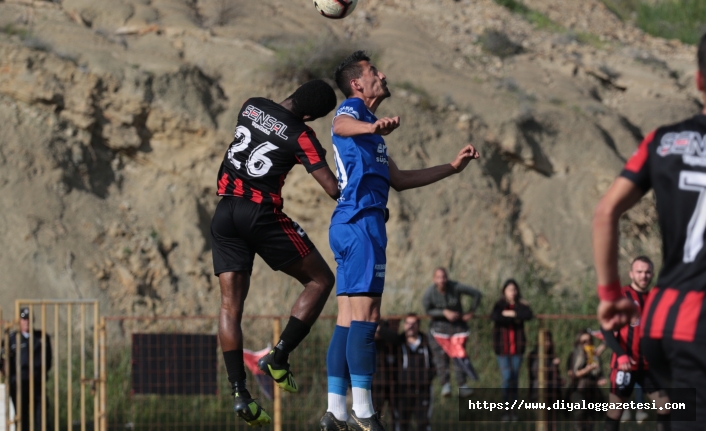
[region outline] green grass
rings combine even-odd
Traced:
[[[702,0],[658,0],[654,1],[638,0],[602,0],[606,7],[624,21],[630,21],[649,34],[667,39],[677,39],[688,44],[697,44],[701,35],[706,31],[706,3]]]
[[[498,4],[519,15],[539,29],[545,29],[550,31],[559,32],[563,31],[564,28],[539,11],[534,10],[526,6],[525,4],[518,0],[493,0]]]
[[[637,9],[637,25],[649,34],[668,39],[678,39],[685,43],[692,44],[697,44],[701,36],[706,30],[706,3],[702,0],[663,0],[652,5],[642,2]]]

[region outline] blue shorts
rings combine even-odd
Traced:
[[[387,241],[384,216],[384,212],[378,209],[369,209],[361,212],[352,218],[348,223],[331,225],[329,231],[329,242],[338,266],[337,271],[336,295],[359,296],[380,296],[383,291],[385,278],[386,258],[385,252]]]

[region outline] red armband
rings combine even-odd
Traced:
[[[622,355],[617,357],[617,362],[619,366],[630,363],[630,359],[628,355],[626,354]]]
[[[607,285],[599,285],[597,290],[599,299],[603,301],[616,301],[622,297],[622,293],[620,281],[617,280]]]

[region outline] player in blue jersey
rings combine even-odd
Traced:
[[[472,145],[465,145],[451,163],[425,169],[401,171],[389,155],[383,138],[401,125],[399,117],[377,119],[375,112],[381,102],[390,96],[385,75],[377,69],[363,51],[357,51],[342,62],[335,71],[336,84],[347,98],[338,108],[332,130],[335,160],[341,194],[333,214],[329,234],[330,244],[337,262],[337,288],[338,318],[327,356],[328,392],[328,408],[320,423],[322,430],[340,431],[345,429],[375,431],[384,429],[372,407],[371,385],[376,363],[374,339],[380,314],[381,297],[384,285],[386,261],[385,250],[387,242],[385,226],[389,188],[399,191],[424,186],[462,171],[471,160],[480,157]],[[353,412],[348,414],[346,404],[346,392],[350,382],[353,393]]]

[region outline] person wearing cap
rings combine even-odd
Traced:
[[[18,348],[17,343],[17,330],[11,333],[9,339],[9,347],[6,351],[4,344],[0,356],[0,372],[4,372],[4,361],[9,360],[9,374],[10,394],[16,413],[18,409],[18,401],[17,396],[18,384],[21,384],[21,399],[22,431],[30,431],[29,413],[31,401],[34,405],[34,421],[35,429],[42,429],[41,422],[42,415],[41,411],[42,405],[41,401],[42,369],[42,331],[31,329],[30,318],[30,312],[28,308],[22,308],[20,312],[20,366],[21,372],[18,379],[17,373],[16,360]],[[46,371],[50,371],[52,364],[52,352],[50,338],[47,333],[45,337],[46,343]],[[32,332],[33,365],[30,370],[30,329]],[[30,373],[34,375],[33,382],[34,388],[32,401],[30,398]],[[47,413],[47,429],[52,429],[50,417]]]

